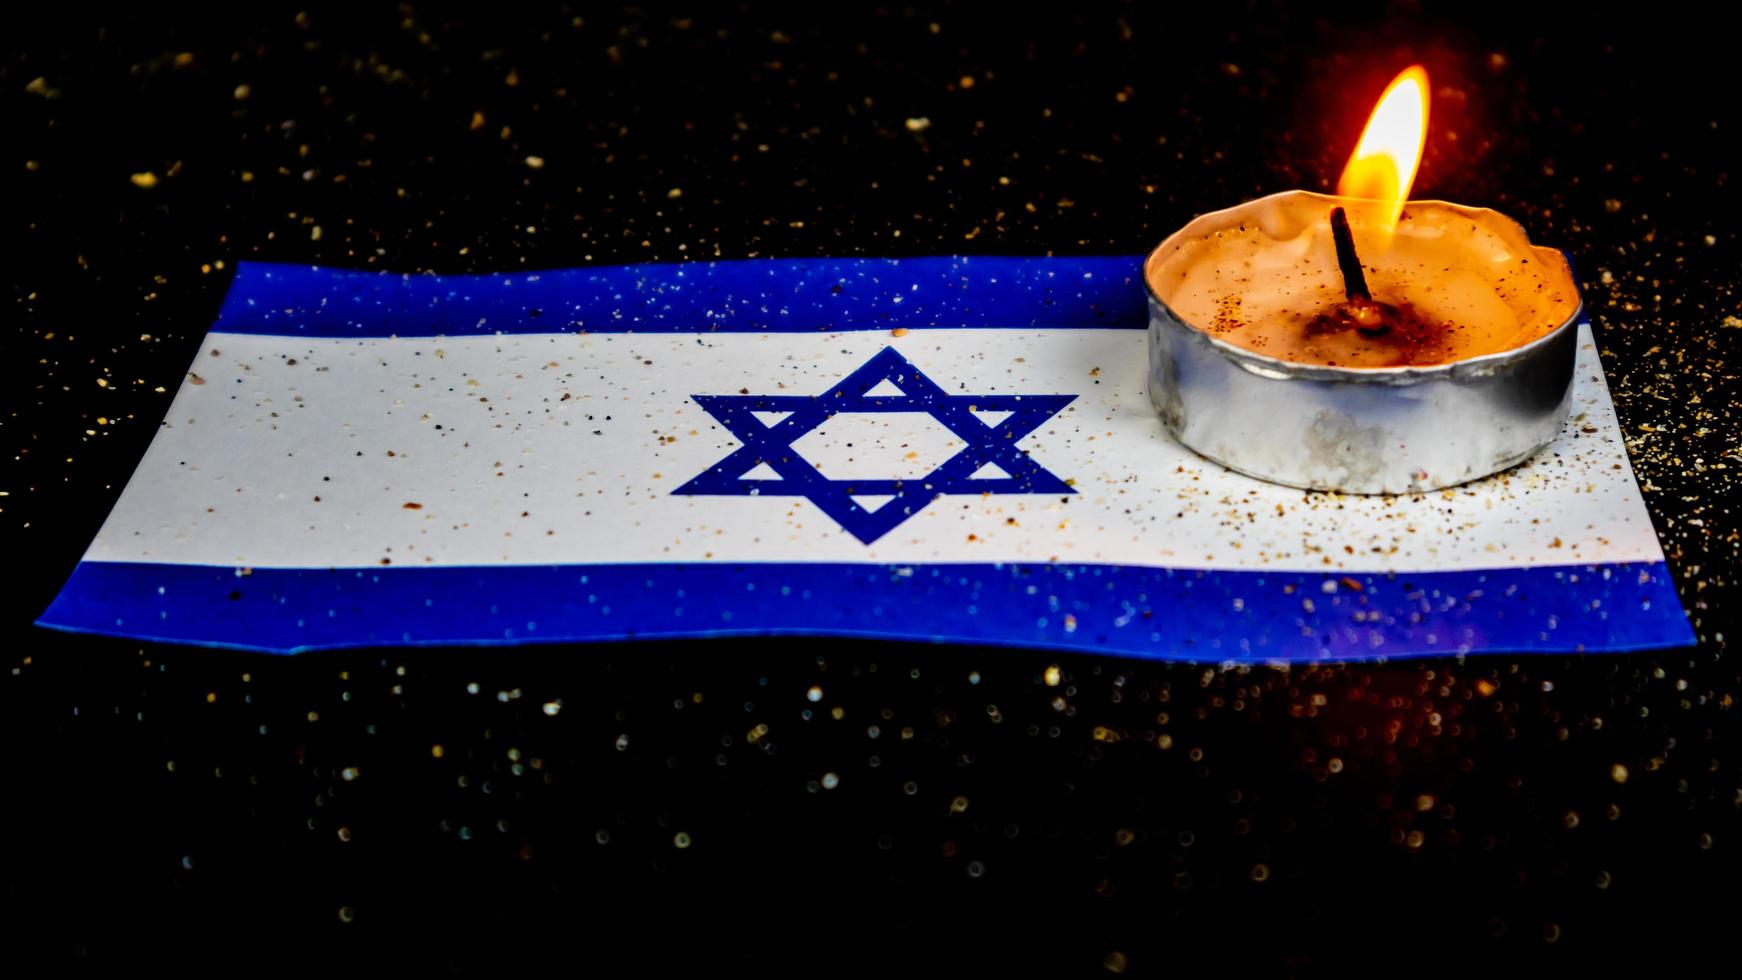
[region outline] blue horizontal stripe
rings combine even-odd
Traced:
[[[365,646],[487,645],[650,638],[792,635],[835,635],[1076,650],[1159,659],[1302,662],[1471,653],[1623,651],[1692,644],[1693,637],[1663,563],[1360,575],[1233,571],[1195,571],[1100,565],[1012,564],[865,565],[861,564],[609,565],[240,570],[207,566],[84,562],[39,623],[62,630],[278,652]]]
[[[814,258],[604,266],[488,275],[410,275],[246,262],[240,265],[213,330],[220,332],[333,338],[449,336],[526,332],[805,332],[950,327],[993,328],[1145,327],[1148,318],[1138,256],[1069,257]]]

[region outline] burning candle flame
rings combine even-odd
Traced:
[[[1382,246],[1388,248],[1415,177],[1425,143],[1429,97],[1428,78],[1424,67],[1415,64],[1397,75],[1382,94],[1339,181],[1338,195],[1386,202],[1386,207],[1378,211],[1370,229]]]

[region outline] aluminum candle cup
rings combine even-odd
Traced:
[[[1310,315],[1343,299],[1329,229],[1329,210],[1344,204],[1358,229],[1368,203],[1296,191],[1199,217],[1162,243],[1144,262],[1149,311],[1150,397],[1169,430],[1184,446],[1235,471],[1293,487],[1367,494],[1424,492],[1479,479],[1527,460],[1557,437],[1569,411],[1581,306],[1567,261],[1557,250],[1531,246],[1518,224],[1492,211],[1436,202],[1411,202],[1397,226],[1395,247],[1364,259],[1374,299],[1421,307],[1425,319],[1450,332],[1422,349],[1390,349],[1361,340],[1311,339]]]

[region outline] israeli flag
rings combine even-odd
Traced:
[[[1307,493],[1255,481],[1198,458],[1166,435],[1146,395],[1145,304],[1137,257],[782,260],[592,268],[493,276],[407,276],[245,263],[144,459],[42,625],[65,630],[279,652],[358,646],[540,643],[658,637],[844,635],[1067,649],[1216,662],[1283,662],[1509,651],[1619,651],[1693,642],[1623,447],[1588,325],[1582,325],[1574,410],[1560,440],[1522,468],[1461,488],[1396,498]]]

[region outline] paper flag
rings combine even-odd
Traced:
[[[1462,488],[1397,498],[1304,493],[1234,474],[1197,457],[1167,436],[1146,395],[1146,303],[1136,257],[780,260],[591,268],[488,276],[409,276],[245,263],[153,443],[88,552],[40,623],[57,629],[282,652],[363,645],[510,644],[651,637],[844,635],[1067,649],[1209,661],[1303,661],[1505,651],[1616,651],[1686,644],[1693,639],[1627,460],[1588,325],[1582,325],[1573,415],[1558,441],[1525,466]]]

